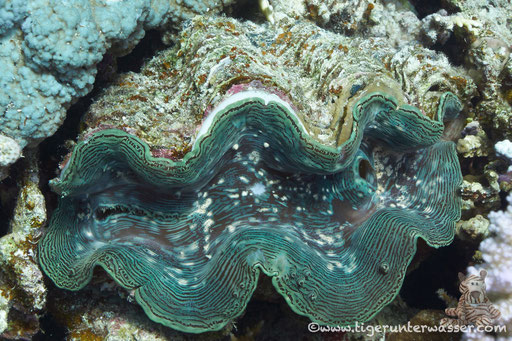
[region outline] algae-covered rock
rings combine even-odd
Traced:
[[[46,223],[46,213],[45,200],[38,186],[39,180],[39,172],[36,155],[32,153],[27,153],[26,166],[20,181],[20,190],[8,234],[0,238],[0,328],[0,335],[9,338],[29,338],[39,331],[38,316],[46,305],[46,288],[43,281],[43,276],[36,260],[36,249],[37,241],[41,234],[41,227]]]

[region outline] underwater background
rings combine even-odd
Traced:
[[[509,340],[512,336],[512,6],[509,0],[370,1],[364,0],[124,0],[0,0],[0,340]],[[399,331],[396,326],[451,327],[487,325],[486,332]]]

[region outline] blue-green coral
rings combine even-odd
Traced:
[[[401,286],[406,269],[414,254],[418,236],[434,247],[450,244],[453,237],[455,222],[460,216],[460,200],[456,192],[462,180],[453,142],[440,141],[443,130],[442,119],[461,110],[458,100],[449,93],[442,96],[436,117],[429,119],[411,106],[399,107],[393,97],[376,92],[364,96],[353,106],[349,126],[340,124],[339,129],[349,129],[348,137],[333,147],[324,145],[312,138],[301,121],[301,116],[285,101],[267,91],[241,91],[227,98],[206,119],[190,152],[180,161],[153,157],[147,143],[117,128],[98,131],[78,144],[60,178],[53,181],[53,189],[61,195],[59,206],[52,217],[48,231],[39,244],[39,257],[43,270],[60,287],[77,291],[90,281],[94,267],[100,265],[123,287],[135,290],[135,298],[152,320],[182,331],[197,332],[219,329],[242,313],[256,286],[260,272],[272,277],[272,282],[294,311],[322,324],[345,325],[369,319],[394,298]]]
[[[16,140],[21,148],[39,143],[43,139],[52,135],[64,120],[66,111],[73,102],[85,95],[92,89],[97,71],[97,65],[107,52],[117,56],[126,54],[141,40],[147,30],[169,28],[178,29],[183,21],[191,18],[200,13],[219,13],[226,6],[230,5],[232,1],[200,0],[173,1],[163,0],[132,0],[128,1],[86,0],[0,0],[0,64],[2,68],[0,75],[0,134]]]

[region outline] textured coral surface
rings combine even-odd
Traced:
[[[121,130],[153,160],[162,160],[171,169],[192,151],[211,112],[237,93],[264,91],[297,116],[311,140],[333,151],[345,143],[356,124],[351,119],[356,102],[376,91],[396,100],[396,105],[440,123],[438,107],[445,92],[452,92],[460,101],[463,111],[454,119],[457,109],[445,113],[450,120],[439,124],[430,140],[415,151],[396,145],[397,137],[367,126],[354,157],[341,160],[347,167],[297,176],[295,171],[276,171],[277,162],[265,162],[265,151],[274,154],[280,146],[261,140],[237,143],[247,165],[235,163],[233,149],[210,151],[222,162],[204,182],[185,189],[215,194],[219,201],[259,200],[260,204],[285,203],[289,206],[274,216],[282,228],[316,252],[309,259],[329,259],[328,242],[345,242],[347,233],[305,230],[297,225],[328,211],[296,210],[318,200],[298,195],[323,188],[327,181],[348,173],[357,160],[369,160],[351,172],[355,176],[374,174],[376,183],[387,177],[411,176],[392,162],[431,157],[443,128],[441,141],[454,141],[463,179],[459,192],[462,199],[461,219],[456,224],[454,241],[450,246],[434,249],[418,237],[415,255],[405,272],[367,273],[374,278],[404,277],[396,298],[365,324],[370,326],[411,324],[435,326],[459,297],[457,273],[487,269],[489,298],[500,308],[505,318],[497,323],[510,325],[510,223],[507,198],[512,190],[511,148],[512,134],[512,7],[509,0],[390,1],[386,0],[137,0],[133,1],[87,0],[0,0],[0,339],[69,340],[237,340],[312,340],[369,339],[366,333],[310,333],[307,328],[310,318],[294,313],[284,297],[304,297],[303,314],[311,316],[319,296],[311,301],[302,286],[290,295],[279,296],[271,282],[281,275],[263,273],[287,262],[272,262],[284,248],[261,251],[266,258],[250,269],[260,272],[257,286],[244,311],[242,296],[228,298],[240,302],[241,315],[232,319],[219,331],[196,334],[179,332],[150,320],[136,301],[135,290],[126,290],[96,265],[88,285],[76,292],[58,288],[38,267],[38,239],[47,231],[46,210],[54,222],[69,218],[69,225],[82,232],[78,218],[61,215],[66,204],[71,214],[90,210],[79,203],[89,203],[100,216],[80,217],[99,226],[137,207],[138,226],[128,229],[132,236],[153,226],[141,219],[162,211],[156,202],[164,190],[165,211],[190,213],[181,221],[202,223],[203,230],[197,227],[199,264],[213,265],[215,248],[231,233],[227,225],[220,225],[223,234],[206,236],[216,228],[214,223],[207,232],[197,210],[211,198],[190,198],[182,205],[168,206],[177,199],[159,186],[125,167],[117,176],[106,171],[105,176],[92,179],[73,178],[73,147],[83,148],[107,129]],[[392,340],[455,340],[461,334],[376,332],[375,336]],[[353,188],[365,188],[356,216],[376,213],[366,208],[381,206],[387,189],[373,192],[358,181]],[[236,167],[231,181],[223,184],[238,188],[238,200],[208,189],[226,172],[229,165]],[[258,186],[260,174],[249,171],[248,166],[263,170],[265,179],[282,181],[290,185],[278,198],[264,196],[273,185]],[[82,256],[88,270],[94,265],[94,246],[83,229],[80,249],[71,251]],[[345,232],[362,226],[350,220],[352,215],[321,215],[330,227],[345,221]],[[106,181],[130,181],[114,205]],[[467,339],[490,340],[511,336],[509,332],[464,335]],[[300,282],[323,291],[336,281],[314,282],[311,277]],[[245,207],[257,221],[272,216],[270,212],[256,212],[257,206]],[[176,227],[175,216],[163,215],[154,221]],[[401,203],[408,197],[393,191],[389,197]],[[152,252],[172,242],[159,238]],[[203,211],[220,211],[213,200]],[[257,223],[242,215],[247,230]],[[340,199],[332,193],[323,209]],[[386,293],[376,307],[396,294]],[[321,269],[322,261],[311,272],[328,274]],[[141,208],[141,195],[152,199]],[[420,141],[427,137],[420,134],[407,137]],[[422,231],[402,230],[411,237]],[[91,168],[89,174],[101,174],[104,170]],[[259,152],[259,162],[251,153],[251,149]],[[344,203],[358,198],[345,195]],[[120,157],[119,164],[128,162],[129,157]],[[341,212],[348,213],[350,205],[344,205]],[[346,244],[340,250],[348,251],[353,246]],[[225,137],[239,130],[234,126]],[[424,171],[435,167],[429,161]],[[98,190],[90,186],[98,179]],[[285,132],[277,131],[273,141]],[[47,184],[55,178],[53,190]],[[285,193],[291,200],[279,200]]]
[[[97,71],[96,67],[107,51],[115,55],[127,54],[145,34],[145,30],[162,27],[177,28],[182,21],[199,13],[219,11],[231,1],[178,1],[156,0],[110,1],[72,0],[68,1],[42,0],[7,0],[0,2],[0,61],[2,68],[0,75],[0,134],[6,135],[15,140],[22,148],[29,144],[34,145],[54,133],[64,120],[66,111],[75,100],[87,94],[92,88]]]

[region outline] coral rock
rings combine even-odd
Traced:
[[[33,145],[53,134],[64,120],[67,108],[80,97],[86,95],[92,88],[97,71],[96,67],[107,50],[117,56],[128,53],[144,35],[145,30],[167,26],[175,27],[185,20],[199,13],[217,13],[230,4],[231,0],[219,1],[179,1],[157,0],[111,1],[70,0],[65,2],[50,0],[35,0],[25,1],[14,0],[0,3],[0,62],[2,69],[0,76],[0,133],[15,139],[23,149],[28,143]]]
[[[13,217],[10,224],[10,233],[0,238],[0,337],[13,338],[30,338],[38,331],[39,325],[37,316],[42,310],[46,302],[46,288],[43,281],[43,275],[36,261],[36,244],[41,232],[41,227],[46,223],[46,210],[44,197],[38,187],[39,178],[38,174],[37,161],[33,153],[29,152],[27,156],[28,162],[23,178]]]

